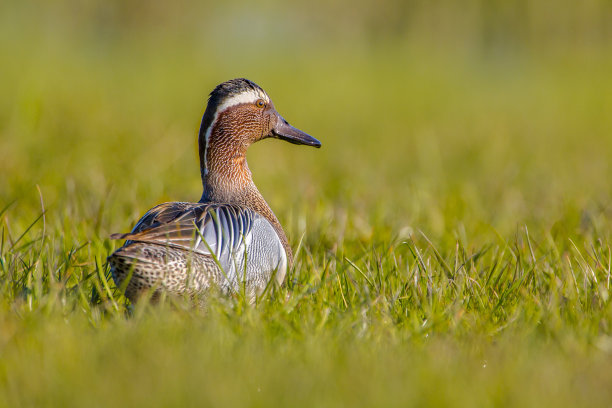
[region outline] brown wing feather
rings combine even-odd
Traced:
[[[171,202],[160,204],[148,211],[137,223],[130,233],[119,233],[111,234],[110,239],[122,239],[133,241],[169,244],[173,246],[184,247],[189,247],[197,232],[196,224],[200,219],[200,217],[206,210],[208,206],[198,203]]]
[[[203,205],[199,203],[175,202],[169,202],[160,204],[148,211],[137,223],[131,232],[132,234],[139,232],[164,224],[174,221],[202,207]]]
[[[157,244],[208,254],[227,246],[234,249],[240,246],[243,237],[250,231],[254,215],[251,211],[243,210],[227,204],[175,203],[165,203],[151,209],[136,225],[130,234],[112,234],[111,239],[126,239],[126,247],[133,242],[141,242]]]

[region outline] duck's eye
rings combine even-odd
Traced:
[[[258,99],[255,103],[255,105],[259,108],[264,108],[266,104],[264,100],[262,99]]]

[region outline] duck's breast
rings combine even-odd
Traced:
[[[217,257],[220,265],[226,274],[227,281],[233,288],[241,288],[245,283],[247,287],[253,286],[262,291],[273,278],[278,284],[282,284],[287,271],[287,257],[280,238],[271,224],[265,217],[251,210],[227,211],[236,207],[216,207],[210,221],[200,228],[201,242],[196,242],[198,250],[207,249]]]
[[[262,216],[257,214],[253,221],[253,225],[250,234],[245,238],[243,247],[236,254],[236,270],[238,277],[242,271],[243,277],[246,271],[246,276],[255,278],[257,286],[266,285],[273,277],[279,286],[283,282],[287,271],[287,257],[280,238],[270,222]]]

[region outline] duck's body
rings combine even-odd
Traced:
[[[280,223],[254,184],[246,160],[246,150],[250,144],[267,137],[276,137],[295,143],[321,147],[317,140],[290,126],[276,111],[267,94],[255,84],[245,79],[237,79],[220,84],[211,94],[203,119],[199,137],[201,174],[203,183],[203,193],[199,203],[170,202],[158,205],[144,215],[129,234],[115,234],[113,238],[127,239],[126,243],[108,258],[113,278],[119,287],[125,287],[126,297],[135,301],[145,290],[165,291],[173,293],[197,293],[214,286],[229,292],[245,289],[250,295],[260,292],[274,280],[281,285],[292,260],[291,248]]]

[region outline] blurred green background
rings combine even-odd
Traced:
[[[0,3],[0,267],[0,405],[130,405],[313,406],[374,405],[476,406],[577,405],[609,406],[612,357],[609,254],[612,226],[612,2],[608,0],[324,1],[294,2],[100,1],[4,1]],[[201,193],[197,154],[197,133],[209,92],[220,82],[242,75],[267,90],[280,113],[292,124],[323,141],[320,151],[267,139],[249,149],[248,161],[256,183],[283,224],[294,249],[303,237],[297,268],[283,296],[254,310],[222,306],[205,315],[186,309],[143,309],[127,320],[118,312],[96,307],[86,297],[104,275],[103,260],[119,243],[107,239],[112,232],[126,232],[145,211],[162,201],[197,201]],[[466,267],[462,279],[447,279],[440,258],[456,267],[463,256]],[[377,291],[370,287],[372,276],[380,279]]]
[[[131,220],[161,200],[196,200],[200,194],[196,146],[197,131],[208,93],[218,83],[237,76],[249,77],[269,92],[281,113],[293,124],[318,137],[325,147],[319,151],[267,141],[251,148],[249,160],[255,179],[274,209],[281,213],[323,202],[367,218],[377,215],[394,227],[416,226],[438,236],[468,220],[478,220],[503,234],[535,219],[548,228],[571,208],[597,217],[610,200],[612,108],[612,6],[609,1],[568,2],[452,1],[321,2],[287,4],[283,2],[123,2],[103,1],[11,2],[3,2],[0,25],[2,94],[0,98],[0,193],[3,201],[16,199],[38,203],[34,184],[40,184],[45,200],[61,206],[76,191],[112,207],[134,206]],[[127,229],[125,217],[105,220],[113,231]]]

